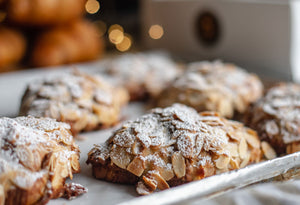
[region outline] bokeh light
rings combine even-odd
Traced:
[[[85,7],[86,11],[90,14],[94,14],[98,12],[100,8],[100,5],[98,1],[96,0],[88,0],[85,5]]]
[[[113,30],[119,30],[123,32],[124,32],[124,31],[123,27],[118,24],[114,24],[110,26],[108,31],[109,33]]]
[[[164,35],[164,31],[162,26],[155,24],[157,25],[152,25],[149,30],[148,32],[150,37],[153,39],[159,39]]]
[[[115,24],[111,26],[110,27],[108,31],[109,35],[108,35],[110,42],[114,44],[118,44],[122,42],[124,38],[124,31],[123,27],[117,24]]]
[[[123,39],[120,43],[116,44],[117,51],[118,50],[122,52],[126,52],[125,51],[129,50],[132,45],[132,37],[128,34],[124,34],[124,38]]]

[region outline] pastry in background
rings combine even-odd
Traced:
[[[257,131],[262,140],[268,141],[274,148],[278,154],[288,154],[300,151],[300,85],[291,83],[281,83],[275,86],[274,86],[267,91],[263,98],[262,98],[253,105],[246,114],[245,119],[245,123],[249,126]]]
[[[11,204],[45,204],[51,199],[60,197],[65,195],[65,192],[74,192],[74,195],[87,192],[81,185],[71,184],[65,184],[65,180],[69,177],[72,179],[73,174],[80,172],[79,155],[79,151],[78,147],[75,143],[69,129],[69,125],[57,122],[53,119],[45,118],[40,119],[32,117],[20,117],[16,118],[0,118],[0,204],[10,205]]]
[[[29,84],[22,99],[20,111],[20,115],[30,115],[38,117],[48,117],[53,118],[59,121],[65,122],[70,124],[72,133],[76,136],[78,132],[84,131],[88,131],[112,126],[118,123],[120,119],[120,114],[122,106],[126,105],[128,101],[128,94],[126,90],[122,88],[110,85],[99,76],[92,76],[75,70],[71,73],[63,74],[59,76],[54,76],[47,79],[37,81]]]
[[[104,49],[104,45],[99,35],[96,27],[90,22],[86,20],[79,20],[65,25],[51,28],[40,34],[37,38],[35,42],[33,50],[31,56],[31,62],[33,66],[41,67],[46,66],[51,66],[63,64],[67,64],[84,61],[93,60],[100,57]]]
[[[159,95],[162,90],[178,75],[180,71],[177,65],[173,62],[169,56],[164,53],[158,52],[157,53],[153,52],[153,53],[135,53],[124,54],[108,60],[106,62],[103,69],[99,71],[113,78],[114,82],[126,88],[130,94],[130,98],[132,101],[137,100],[142,100]]]
[[[196,62],[189,64],[186,72],[181,75],[172,82],[161,94],[158,99],[157,105],[160,106],[165,107],[177,102],[185,104],[194,108],[198,111],[206,111],[206,110],[219,112],[224,117],[231,118],[236,114],[244,113],[246,110],[249,104],[254,102],[261,97],[263,90],[263,86],[261,81],[256,75],[248,73],[235,65],[224,63],[220,61],[216,61],[210,62],[205,61],[201,62]]]
[[[104,144],[94,145],[94,148],[89,152],[87,163],[92,164],[93,175],[97,178],[113,182],[131,184],[137,184],[137,192],[142,195],[148,194],[157,189],[161,190],[188,182],[200,179],[224,172],[244,167],[251,163],[258,162],[261,160],[260,142],[256,132],[244,126],[241,123],[224,119],[213,112],[203,112],[198,114],[196,110],[180,104],[176,104],[165,109],[159,108],[153,109],[151,113],[142,116],[134,121],[128,121],[109,138]]]
[[[17,24],[21,25],[22,27],[29,26],[45,26],[56,25],[66,23],[78,18],[82,17],[85,13],[85,6],[86,0],[52,0],[48,1],[42,0],[6,0],[7,4],[6,8],[8,21]]]
[[[20,62],[23,57],[25,53],[26,46],[26,42],[25,38],[22,33],[14,29],[2,26],[0,26],[0,72],[9,70],[10,68],[11,67]]]

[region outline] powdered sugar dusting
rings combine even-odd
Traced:
[[[300,141],[300,134],[299,130],[300,120],[300,86],[296,84],[290,83],[283,83],[273,87],[269,89],[265,96],[255,104],[253,114],[255,114],[252,119],[253,123],[259,122],[266,133],[272,136],[281,138],[277,140],[282,140],[286,144],[296,141]]]
[[[70,126],[64,123],[59,123],[52,119],[46,118],[39,119],[29,116],[30,117],[7,118],[0,118],[0,177],[4,177],[7,178],[7,183],[11,183],[20,188],[26,190],[31,188],[38,179],[43,178],[47,179],[50,167],[42,167],[47,164],[43,164],[44,157],[48,154],[52,154],[50,158],[56,158],[64,162],[68,170],[66,174],[72,175],[70,162],[72,157],[78,154],[78,147],[73,145],[73,139],[68,130]],[[66,148],[68,144],[70,147]]]
[[[215,61],[211,62],[205,61],[200,62],[195,62],[188,65],[188,67],[184,73],[176,78],[164,91],[161,96],[158,103],[161,106],[168,106],[176,102],[179,102],[193,107],[199,111],[204,111],[208,110],[220,112],[222,116],[231,118],[235,110],[241,113],[245,112],[247,105],[255,101],[262,95],[263,85],[256,75],[248,73],[242,69],[231,64],[226,64],[220,61]]]
[[[97,128],[108,121],[107,126],[114,123],[110,118],[118,120],[118,117],[114,116],[120,114],[120,107],[127,102],[127,95],[126,91],[120,88],[116,88],[109,84],[102,78],[96,75],[92,76],[75,70],[71,73],[68,73],[61,75],[30,83],[23,97],[19,115],[31,115],[37,117],[48,117],[53,118],[59,121],[72,122],[72,131],[76,134],[87,127],[90,129]],[[106,117],[101,117],[105,109],[111,109],[110,114]],[[86,118],[85,122],[82,121]]]
[[[201,116],[193,109],[180,104],[175,104],[172,106],[164,109],[160,108],[153,109],[151,113],[143,116],[134,121],[129,121],[124,123],[123,127],[116,131],[110,140],[117,145],[126,148],[127,152],[129,152],[127,148],[132,146],[135,143],[141,144],[141,146],[145,148],[156,149],[156,147],[160,147],[160,154],[171,156],[177,150],[181,152],[184,157],[189,158],[197,158],[202,149],[208,152],[212,152],[219,153],[220,150],[224,149],[226,143],[228,143],[228,138],[224,129],[224,125],[220,121],[217,127],[211,127],[208,122],[211,122],[215,126],[214,121],[219,121],[217,116]],[[158,154],[153,154],[142,157],[145,161],[153,163],[157,166],[161,166],[164,167],[166,163],[161,161],[161,159]],[[143,152],[136,154],[143,156]],[[93,149],[97,150],[97,146]],[[210,161],[208,159],[203,161]],[[167,153],[166,150],[170,150]]]

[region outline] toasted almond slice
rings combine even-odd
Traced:
[[[251,129],[247,129],[247,133],[244,134],[244,136],[248,144],[254,148],[260,148],[260,142],[258,137],[257,136],[256,132],[252,131],[249,130]]]
[[[161,190],[164,190],[170,188],[168,184],[161,175],[157,172],[153,172],[152,174],[151,172],[151,177],[152,177],[156,180],[157,184],[157,188]]]
[[[130,155],[127,153],[125,149],[117,146],[113,147],[110,154],[111,161],[119,167],[125,169],[126,169],[127,165],[130,163],[131,159]]]
[[[239,132],[236,132],[234,129],[233,131],[229,131],[226,133],[229,138],[231,139],[239,142],[241,139],[240,134],[239,136]]]
[[[228,156],[222,155],[214,162],[216,163],[216,167],[219,169],[223,169],[227,168],[228,165],[230,161],[230,158]]]
[[[74,154],[71,156],[71,166],[72,170],[76,172],[80,170],[80,166],[79,159],[78,155]]]
[[[144,182],[140,181],[139,181],[137,185],[136,190],[139,195],[147,195],[153,192],[153,190],[152,190],[145,185]]]
[[[199,155],[202,149],[204,142],[204,137],[200,136],[202,135],[197,135],[195,140],[195,144],[194,155],[197,156]]]
[[[135,157],[131,163],[127,166],[127,170],[137,176],[141,176],[143,173],[145,168],[145,164],[144,160],[143,160],[139,157]]]
[[[157,187],[157,181],[151,177],[143,176],[143,180],[146,186],[149,187],[150,190],[154,191]]]
[[[255,148],[260,148],[260,141],[258,137],[256,132],[253,130],[249,129],[245,130],[248,132],[244,134],[244,136],[248,144]]]
[[[241,161],[240,168],[241,168],[245,167],[247,164],[248,166],[248,164],[250,160],[250,154],[251,153],[247,152],[246,156],[242,162]]]
[[[237,159],[235,159],[231,158],[230,161],[230,167],[228,168],[233,169],[239,169],[239,163]]]
[[[236,143],[228,142],[228,144],[226,146],[225,150],[228,150],[230,152],[230,156],[233,157],[239,157],[238,148],[237,144]]]
[[[176,175],[178,179],[179,178],[183,177],[185,175],[186,171],[185,159],[184,158],[180,152],[175,152],[172,157],[172,163],[175,175]]]
[[[240,142],[238,150],[239,150],[239,154],[241,159],[245,159],[246,155],[247,157],[247,152],[248,148],[247,143],[245,139],[246,138],[242,138]]]
[[[277,157],[275,150],[274,150],[268,142],[264,141],[262,142],[261,143],[261,147],[265,157],[270,160],[271,159],[273,159]]]
[[[174,172],[172,168],[171,169],[163,168],[159,167],[159,172],[162,177],[167,181],[173,178],[174,176]]]
[[[42,160],[36,160],[35,157],[39,157],[40,156],[39,154],[35,154],[26,146],[22,146],[24,145],[20,146],[16,149],[16,153],[21,163],[27,168],[33,171],[36,171],[40,169],[40,161]]]
[[[193,143],[190,137],[186,135],[182,135],[178,138],[177,143],[178,150],[182,153],[182,155],[186,158],[191,158],[193,154]]]

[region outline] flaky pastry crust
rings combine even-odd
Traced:
[[[69,129],[69,125],[57,122],[53,119],[45,118],[38,119],[30,116],[29,117],[7,118],[0,118],[0,204],[45,204],[51,199],[61,197],[64,193],[65,180],[69,177],[72,179],[73,174],[80,172],[79,155],[79,151],[78,147],[75,143]]]
[[[127,122],[108,139],[105,144],[95,145],[93,149],[89,152],[87,163],[92,164],[93,174],[96,178],[119,183],[137,184],[137,192],[142,195],[148,194],[157,189],[162,190],[174,186],[220,173],[244,167],[251,163],[260,161],[261,157],[260,142],[256,132],[250,129],[245,127],[240,123],[224,119],[214,112],[203,112],[199,114],[193,109],[180,104],[176,104],[164,109],[160,108],[156,108],[149,114],[142,116],[136,120]]]
[[[29,84],[22,100],[20,111],[20,115],[30,115],[38,117],[48,117],[56,119],[59,121],[70,123],[72,132],[75,136],[79,132],[84,131],[88,131],[112,126],[119,122],[120,118],[121,107],[126,104],[128,100],[128,95],[125,89],[118,87],[114,87],[107,83],[99,76],[93,76],[74,70],[72,73],[58,76],[36,82],[33,82]]]
[[[257,131],[262,140],[266,140],[271,144],[278,154],[288,154],[300,151],[300,85],[292,83],[280,83],[270,88],[263,97],[256,103],[252,106],[246,114],[244,120],[246,124]]]
[[[261,97],[263,90],[263,85],[256,75],[248,73],[240,68],[232,64],[228,64],[217,61],[211,62],[204,61],[200,62],[191,63],[188,67],[185,73],[181,75],[176,79],[163,91],[158,99],[158,106],[166,107],[171,105],[176,102],[182,103],[192,107],[199,111],[206,111],[206,110],[219,112],[223,117],[231,118],[234,116],[235,112],[239,114],[245,112],[250,103],[254,102]]]

